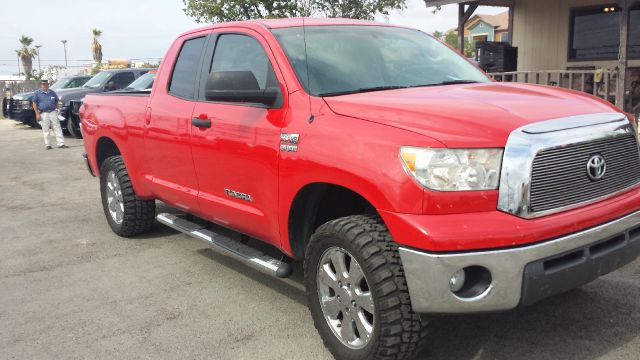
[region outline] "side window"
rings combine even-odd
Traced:
[[[115,89],[121,89],[125,87],[135,80],[135,77],[132,72],[120,72],[115,75],[112,81],[114,81],[115,85]]]
[[[219,37],[216,46],[210,69],[210,77],[215,77],[215,73],[228,72],[241,72],[243,81],[232,90],[263,90],[270,87],[278,87],[278,82],[273,69],[267,56],[261,44],[255,39],[249,36],[234,34],[224,34]],[[223,82],[219,82],[220,86],[226,85]],[[218,90],[231,90],[222,88]]]
[[[185,41],[181,49],[175,64],[172,75],[169,88],[169,93],[181,97],[190,99],[194,99],[194,89],[200,58],[205,42],[205,37],[200,37]]]

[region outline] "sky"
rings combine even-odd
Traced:
[[[83,0],[28,0],[28,9],[20,1],[2,1],[0,15],[0,75],[18,74],[18,62],[15,50],[21,47],[17,39],[23,34],[33,38],[35,45],[44,45],[39,49],[42,68],[48,65],[64,65],[64,49],[61,40],[67,40],[67,57],[70,65],[79,65],[91,62],[91,30],[96,27],[104,32],[101,38],[104,59],[150,59],[155,61],[162,57],[175,37],[185,31],[202,25],[187,17],[182,10],[184,6],[182,0]],[[422,0],[407,0],[407,9],[393,12],[388,18],[380,17],[378,20],[415,28],[431,33],[436,30],[445,31],[457,26],[457,5],[444,6],[441,11],[434,15],[431,9],[427,9]],[[506,10],[501,8],[489,7],[481,7],[475,12],[482,14],[493,14]],[[34,69],[38,68],[37,57],[34,61]]]

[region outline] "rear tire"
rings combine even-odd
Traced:
[[[309,307],[315,326],[325,345],[336,359],[362,360],[369,359],[412,359],[424,349],[427,332],[428,322],[413,312],[398,248],[381,219],[376,216],[356,215],[333,220],[319,227],[308,244],[305,256],[305,284]]]
[[[121,156],[113,156],[106,159],[103,163],[100,169],[100,184],[103,209],[108,222],[114,232],[118,235],[124,237],[130,237],[146,233],[150,231],[155,221],[155,200],[144,200],[137,197],[134,190],[129,176],[123,160]]]

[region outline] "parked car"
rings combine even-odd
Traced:
[[[33,127],[39,128],[40,124],[36,121],[34,112],[32,106],[32,101],[34,93],[33,91],[31,92],[23,93],[14,95],[10,100],[8,114],[9,118],[22,122]],[[67,77],[62,77],[50,86],[50,89],[56,91],[57,93],[64,89],[68,89],[80,87],[89,80],[92,76],[69,76]]]
[[[81,112],[86,159],[90,172],[99,177],[103,209],[108,223],[116,234],[127,237],[147,233],[157,221],[206,242],[214,249],[274,277],[289,277],[293,260],[303,261],[307,299],[314,324],[327,347],[337,359],[404,359],[414,357],[424,347],[428,315],[503,311],[530,305],[542,299],[581,286],[636,259],[640,252],[640,154],[631,116],[588,94],[557,88],[515,83],[498,83],[441,42],[419,31],[379,23],[340,19],[287,19],[221,23],[181,34],[167,52],[150,95],[119,93],[86,96]],[[176,208],[175,212],[156,214],[155,199]],[[271,246],[253,247],[255,239]]]
[[[143,69],[127,68],[125,69],[119,69],[105,70],[100,72],[94,76],[81,87],[72,89],[67,89],[56,91],[59,97],[60,113],[59,118],[63,126],[66,127],[71,135],[81,139],[82,136],[77,119],[71,117],[70,104],[71,100],[82,100],[87,94],[118,90],[122,89],[147,72],[152,69]],[[71,122],[67,121],[71,118]]]

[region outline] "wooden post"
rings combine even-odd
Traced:
[[[509,13],[508,14],[508,32],[509,44],[513,45],[513,36],[514,28],[513,30],[514,22],[514,17],[515,1],[514,1],[513,5],[509,6],[508,9]]]
[[[465,45],[465,41],[464,30],[466,22],[467,22],[479,5],[479,1],[473,1],[468,3],[468,7],[465,10],[465,6],[467,3],[459,3],[458,12],[458,40],[459,50],[464,56]]]
[[[627,69],[628,41],[629,43],[629,28],[631,0],[616,0],[621,9],[620,26],[620,43],[618,61],[615,97],[615,103],[621,110],[625,111],[625,93]]]
[[[574,74],[575,73],[571,72],[569,74],[569,89],[573,89]]]

